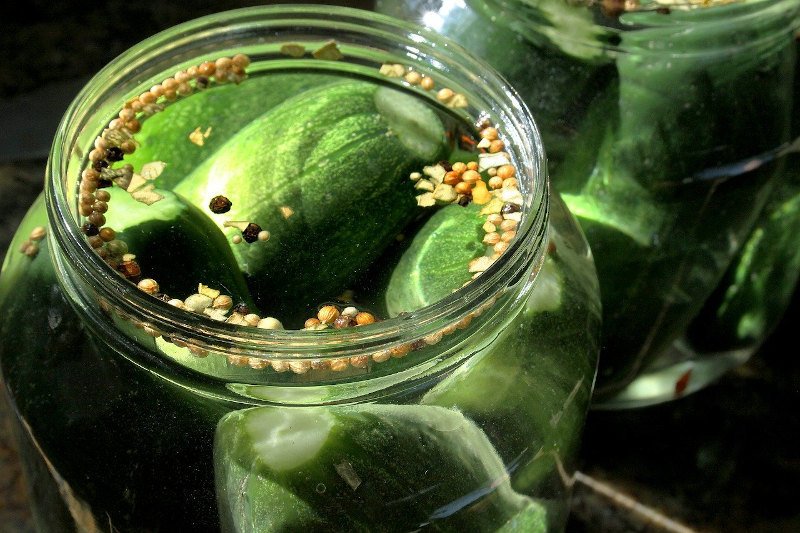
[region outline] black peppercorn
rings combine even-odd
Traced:
[[[501,210],[501,214],[505,215],[513,213],[520,212],[521,210],[520,206],[516,204],[512,203],[507,203],[505,204],[504,204]]]
[[[209,208],[213,213],[218,214],[225,213],[229,211],[233,203],[226,197],[222,195],[217,195],[211,199],[209,204]]]
[[[107,162],[104,158],[99,160],[95,161],[92,166],[93,169],[98,171],[98,172],[105,168],[109,166],[108,160]]]
[[[249,243],[252,243],[258,240],[258,236],[262,229],[259,225],[254,223],[250,223],[242,232],[242,236],[245,241]]]
[[[98,189],[111,187],[113,185],[113,181],[109,179],[100,179],[97,185]]]
[[[100,231],[99,227],[93,224],[86,222],[82,227],[82,231],[88,236],[93,236],[98,235]]]
[[[450,162],[445,160],[443,160],[438,162],[438,165],[442,166],[447,172],[452,171],[452,166]]]
[[[209,84],[209,78],[205,76],[198,76],[196,79],[196,86],[198,89],[202,89],[206,88]]]
[[[244,303],[240,302],[236,304],[232,307],[232,312],[244,315],[250,314],[250,310],[248,306]]]
[[[105,159],[106,159],[110,162],[114,162],[122,160],[124,156],[124,152],[119,147],[113,146],[106,149],[106,155]]]
[[[460,206],[465,207],[472,201],[472,194],[470,193],[465,193],[459,198],[458,203]]]

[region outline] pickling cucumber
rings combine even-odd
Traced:
[[[425,527],[438,530],[492,531],[523,517],[528,524],[545,523],[532,517],[545,513],[534,500],[512,490],[506,468],[483,431],[458,411],[435,406],[370,404],[332,407],[261,407],[230,413],[219,422],[215,440],[215,472],[223,531],[274,531],[410,531]]]
[[[396,234],[419,213],[409,172],[447,156],[448,144],[442,122],[428,106],[400,91],[362,82],[350,81],[308,90],[283,102],[244,127],[177,186],[176,191],[197,205],[207,206],[213,197],[224,194],[232,203],[231,211],[221,214],[206,213],[232,238],[241,230],[224,225],[231,221],[252,221],[271,234],[269,241],[233,246],[234,254],[262,311],[288,320],[323,300],[337,297],[392,242]]]

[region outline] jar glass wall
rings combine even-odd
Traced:
[[[39,528],[56,531],[110,527],[122,531],[408,530],[430,524],[443,530],[563,530],[567,515],[570,481],[597,368],[600,316],[597,277],[586,241],[561,199],[549,191],[543,146],[532,116],[492,69],[432,33],[367,11],[294,6],[235,10],[192,21],[143,41],[96,74],[70,106],[57,133],[48,164],[46,190],[25,217],[8,251],[0,279],[0,366],[18,422],[21,452]],[[285,180],[257,198],[253,210],[277,198],[285,228],[267,213],[255,218],[265,227],[250,236],[252,220],[229,219],[253,187],[274,177],[265,172],[237,183],[236,166],[263,159],[295,161],[308,131],[320,133],[298,176],[285,164]],[[425,205],[425,189],[443,164],[441,141],[448,159],[481,161],[480,174],[505,173],[485,158],[504,158],[516,174],[503,188],[478,190]],[[289,236],[297,254],[337,245],[333,237],[350,236],[345,260],[370,262],[356,277],[341,282],[333,255],[305,261],[303,275],[292,279],[295,257],[285,254],[270,266],[292,290],[269,284],[253,256]],[[437,155],[418,170],[365,203],[358,203],[357,176],[340,170],[355,160],[372,179],[389,175],[379,162],[405,163],[388,150]],[[361,256],[375,239],[358,231],[372,219],[399,225],[388,236],[392,246]],[[436,213],[397,223],[395,188],[409,195],[414,215],[428,208]],[[465,245],[437,239],[462,233],[465,219],[476,243],[466,242],[474,261],[452,266]],[[496,128],[505,145],[502,152],[474,148],[487,128]],[[317,197],[311,179],[320,167],[332,183]],[[234,200],[223,212],[201,195],[210,191]],[[329,200],[347,192],[348,225]],[[410,70],[436,82],[436,92],[407,80]],[[503,247],[481,241],[505,223]],[[467,276],[439,298],[441,271],[448,282]],[[298,294],[325,294],[297,310]],[[428,115],[442,122],[442,135],[432,136]],[[281,190],[296,182],[304,187],[283,198]],[[442,99],[440,88],[450,88],[459,100]],[[321,217],[325,232],[317,234],[312,217]],[[291,313],[317,316],[311,326]],[[302,233],[291,226],[303,216]],[[484,228],[498,214],[495,230]]]
[[[452,38],[497,68],[522,95],[541,127],[552,181],[579,220],[595,255],[603,303],[603,346],[594,405],[598,407],[629,407],[667,401],[699,389],[732,367],[745,362],[774,328],[791,298],[800,270],[795,246],[790,242],[800,226],[796,193],[798,169],[796,103],[796,35],[800,7],[795,0],[723,2],[570,2],[562,0],[408,0],[401,2],[377,1],[377,10],[420,23]]]

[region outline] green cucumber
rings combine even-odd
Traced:
[[[506,469],[484,432],[458,411],[435,406],[366,405],[327,407],[263,407],[233,412],[221,419],[216,432],[214,454],[218,501],[224,531],[409,531],[420,527],[490,531],[512,523],[522,515],[534,516],[533,507],[540,509],[535,501],[512,490]]]
[[[176,194],[166,191],[158,190],[165,198],[149,206],[134,200],[131,195],[116,187],[110,190],[112,194],[107,222],[117,233],[116,238],[125,242],[130,253],[134,254],[144,277],[154,277],[163,291],[174,298],[183,299],[197,292],[199,282],[231,296],[234,301],[253,305],[247,285],[227,244],[225,237],[211,220],[199,209]]]
[[[485,232],[481,229],[485,219],[478,214],[482,206],[471,204],[465,207],[457,205],[446,206],[435,213],[418,232],[393,271],[386,291],[385,300],[388,313],[393,316],[403,312],[410,312],[431,304],[449,295],[454,287],[459,287],[472,277],[467,267],[471,260],[486,253],[487,246],[481,242]]]
[[[137,169],[152,161],[162,161],[168,164],[156,183],[161,189],[172,189],[196,167],[213,154],[234,134],[258,116],[292,96],[309,88],[331,82],[331,78],[316,73],[312,74],[277,74],[249,79],[238,85],[228,84],[207,89],[170,105],[163,111],[148,118],[140,133],[136,134],[138,146],[134,153],[125,157],[125,162],[133,165]],[[191,141],[190,136],[198,127],[201,134],[209,133],[207,137],[202,135],[202,146]]]
[[[446,156],[447,140],[441,120],[430,108],[403,92],[362,82],[345,82],[308,90],[278,105],[243,128],[180,184],[176,191],[207,210],[210,199],[223,193],[233,204],[229,212],[210,215],[231,238],[240,230],[224,226],[226,221],[254,221],[271,234],[270,241],[237,245],[232,248],[262,311],[292,321],[307,315],[308,308],[339,295],[393,240],[397,233],[419,213],[409,173]]]

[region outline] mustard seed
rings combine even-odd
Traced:
[[[502,187],[503,183],[503,179],[496,175],[492,177],[491,177],[488,182],[489,187],[493,189],[498,189]]]
[[[437,98],[439,101],[443,101],[443,102],[448,100],[454,96],[454,92],[451,89],[447,88],[441,88],[437,93]]]
[[[505,180],[505,179],[513,177],[515,175],[516,171],[515,167],[510,164],[506,164],[508,165],[503,165],[497,168],[497,176]]]
[[[465,163],[461,162],[454,162],[452,165],[451,170],[460,174],[462,174],[467,170],[467,166]]]
[[[98,228],[99,233],[99,227],[104,225],[106,221],[105,217],[101,212],[93,211],[87,218],[88,222],[94,226]]]
[[[116,233],[111,227],[105,227],[99,230],[99,235],[104,242],[109,242],[115,239]]]
[[[321,324],[320,320],[316,318],[310,318],[306,320],[304,324],[304,328],[311,328],[317,326]]]
[[[115,256],[122,256],[128,252],[128,246],[126,242],[118,239],[114,239],[108,242],[107,242],[106,246],[110,253]]]
[[[465,195],[471,192],[472,186],[470,183],[463,181],[456,183],[454,189],[457,194]]]
[[[488,150],[491,153],[496,153],[501,152],[504,148],[505,146],[503,141],[498,139],[494,139],[496,140],[491,141]]]
[[[420,82],[420,86],[425,90],[431,90],[433,89],[435,85],[435,81],[431,78],[426,76],[422,78]]]
[[[246,54],[238,53],[231,58],[232,64],[242,68],[246,68],[250,63],[250,58]]]
[[[498,137],[498,131],[495,127],[489,126],[481,131],[481,137],[490,141],[496,140]]]
[[[405,79],[408,83],[412,85],[419,85],[422,79],[422,75],[416,71],[411,71],[406,74]]]
[[[503,181],[503,188],[517,188],[518,184],[518,180],[515,178],[508,178]]]
[[[473,184],[480,180],[481,178],[480,174],[474,170],[466,170],[461,177],[464,182],[468,183]]]

